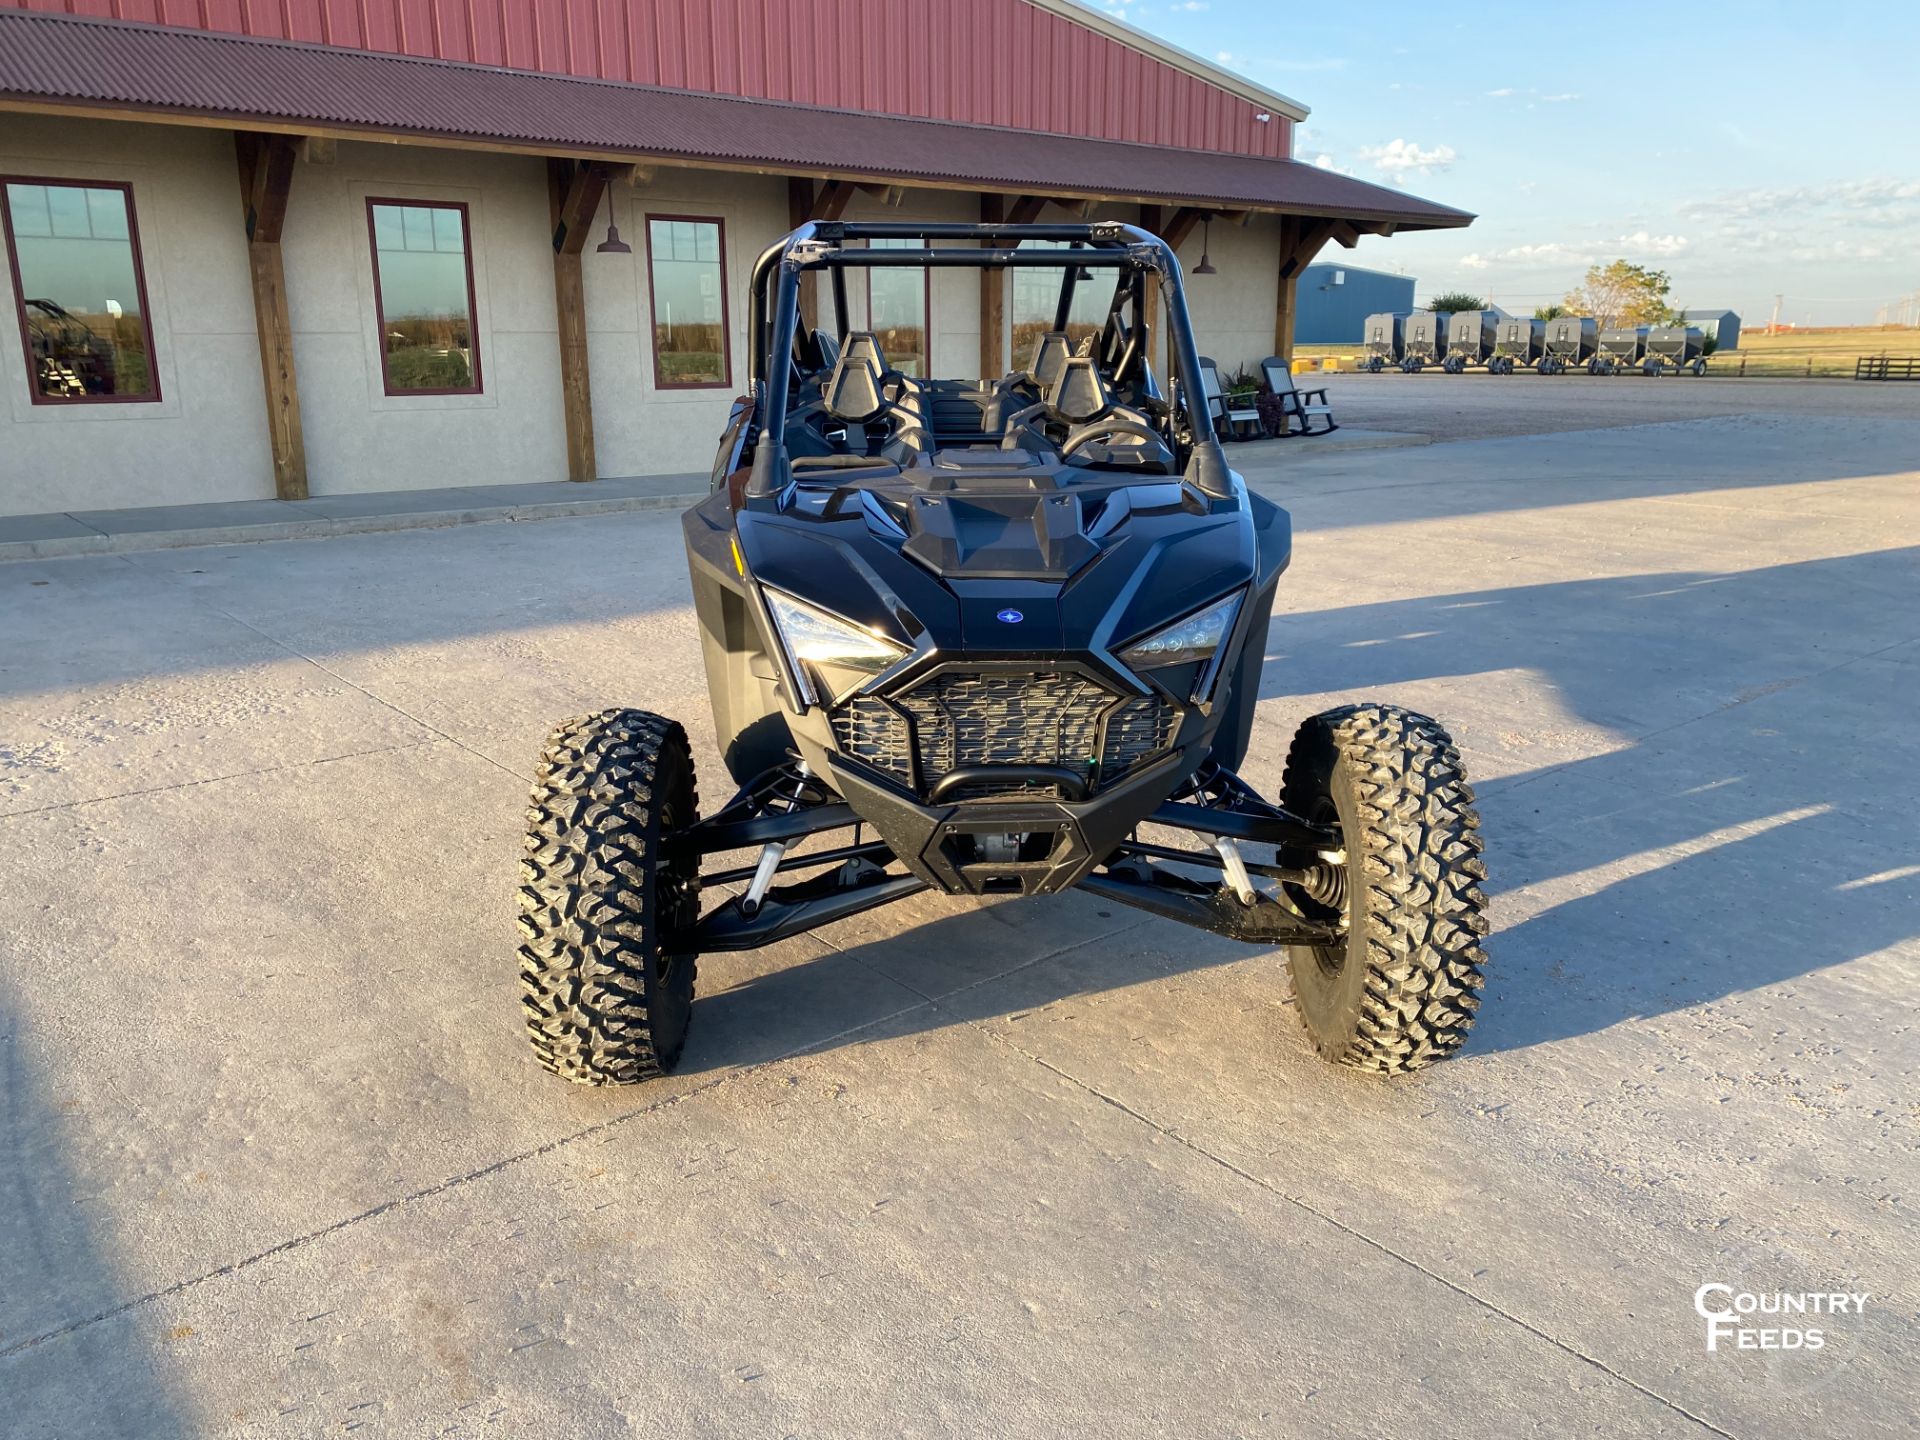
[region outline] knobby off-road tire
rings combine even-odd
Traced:
[[[1329,1061],[1381,1073],[1406,1073],[1445,1057],[1463,1044],[1478,1006],[1486,922],[1478,815],[1455,748],[1443,727],[1428,717],[1389,705],[1363,704],[1327,711],[1304,722],[1293,740],[1282,786],[1285,809],[1321,823],[1338,822],[1344,836],[1349,941],[1341,947],[1293,947],[1288,955],[1298,1006],[1314,1046]],[[1339,914],[1289,886],[1295,905],[1319,919]]]
[[[639,710],[610,710],[569,720],[553,733],[542,755],[532,791],[520,901],[522,1003],[532,1046],[542,1065],[571,1082],[597,1085],[634,1083],[672,1070],[684,1046],[694,992],[696,956],[663,953],[661,936],[698,918],[698,858],[669,865],[662,857],[663,838],[698,819],[695,771],[685,731],[675,722]]]

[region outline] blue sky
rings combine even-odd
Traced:
[[[1738,3],[1418,3],[1378,0],[1363,6],[1283,0],[1095,0],[1107,12],[1306,104],[1313,112],[1296,137],[1296,156],[1478,213],[1468,230],[1363,240],[1358,250],[1323,256],[1415,275],[1422,298],[1443,289],[1471,289],[1516,312],[1560,297],[1593,261],[1624,257],[1669,271],[1675,305],[1738,310],[1748,324],[1765,321],[1779,292],[1783,323],[1874,323],[1880,306],[1920,291],[1920,136],[1911,119],[1920,55],[1920,4],[1910,0],[1830,0],[1821,4]]]

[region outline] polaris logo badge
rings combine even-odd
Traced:
[[[1023,613],[1016,609],[1008,608],[997,613],[996,619],[1005,624],[1018,624],[1024,619]]]

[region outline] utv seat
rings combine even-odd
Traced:
[[[1036,343],[1034,354],[1025,373],[1025,378],[1039,394],[1045,395],[1058,379],[1072,352],[1066,332],[1052,331],[1043,334]]]
[[[882,373],[877,357],[877,345],[865,346],[859,342],[873,338],[856,333],[849,335],[847,344],[837,358],[823,392],[824,410],[829,416],[850,424],[861,424],[878,417],[888,404],[882,390]]]
[[[1113,395],[1091,356],[1075,356],[1065,360],[1053,385],[1047,393],[1046,402],[1052,413],[1076,426],[1101,418],[1115,408]]]
[[[988,435],[1004,434],[1006,423],[1014,412],[1024,410],[1047,396],[1072,352],[1065,331],[1048,331],[1039,336],[1026,368],[1009,374],[995,384],[995,393],[983,410],[983,431]]]

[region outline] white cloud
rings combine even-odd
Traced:
[[[1316,168],[1350,176],[1354,173],[1350,167],[1339,165],[1331,154],[1324,152],[1319,152],[1312,157],[1311,162]]]
[[[1517,91],[1512,87],[1503,87],[1485,92],[1489,98],[1505,98],[1513,96]]]
[[[1443,145],[1426,148],[1398,137],[1383,146],[1364,146],[1359,152],[1362,159],[1370,161],[1375,169],[1387,172],[1397,179],[1409,173],[1424,175],[1449,169],[1458,156],[1451,146]]]
[[[1183,3],[1176,4],[1173,8],[1180,11],[1195,12],[1206,11],[1209,7],[1205,0],[1183,0]]]
[[[1905,212],[1920,198],[1920,180],[1896,180],[1887,177],[1780,188],[1754,188],[1725,192],[1715,196],[1689,201],[1681,206],[1681,213],[1697,219],[1728,219],[1769,217],[1785,211],[1845,211],[1851,223],[1860,223],[1868,214],[1890,210]]]
[[[1621,248],[1632,253],[1643,254],[1664,258],[1679,254],[1690,248],[1690,241],[1682,235],[1654,235],[1643,229],[1632,234],[1620,237],[1617,243]]]
[[[1577,101],[1582,98],[1580,94],[1571,92],[1539,96],[1544,103],[1564,103]]]
[[[1610,241],[1578,242],[1546,242],[1514,246],[1490,252],[1472,252],[1458,262],[1466,269],[1485,270],[1497,267],[1510,270],[1538,270],[1579,268],[1621,257],[1644,259],[1668,258],[1690,249],[1689,239],[1678,235],[1654,235],[1642,231]]]

